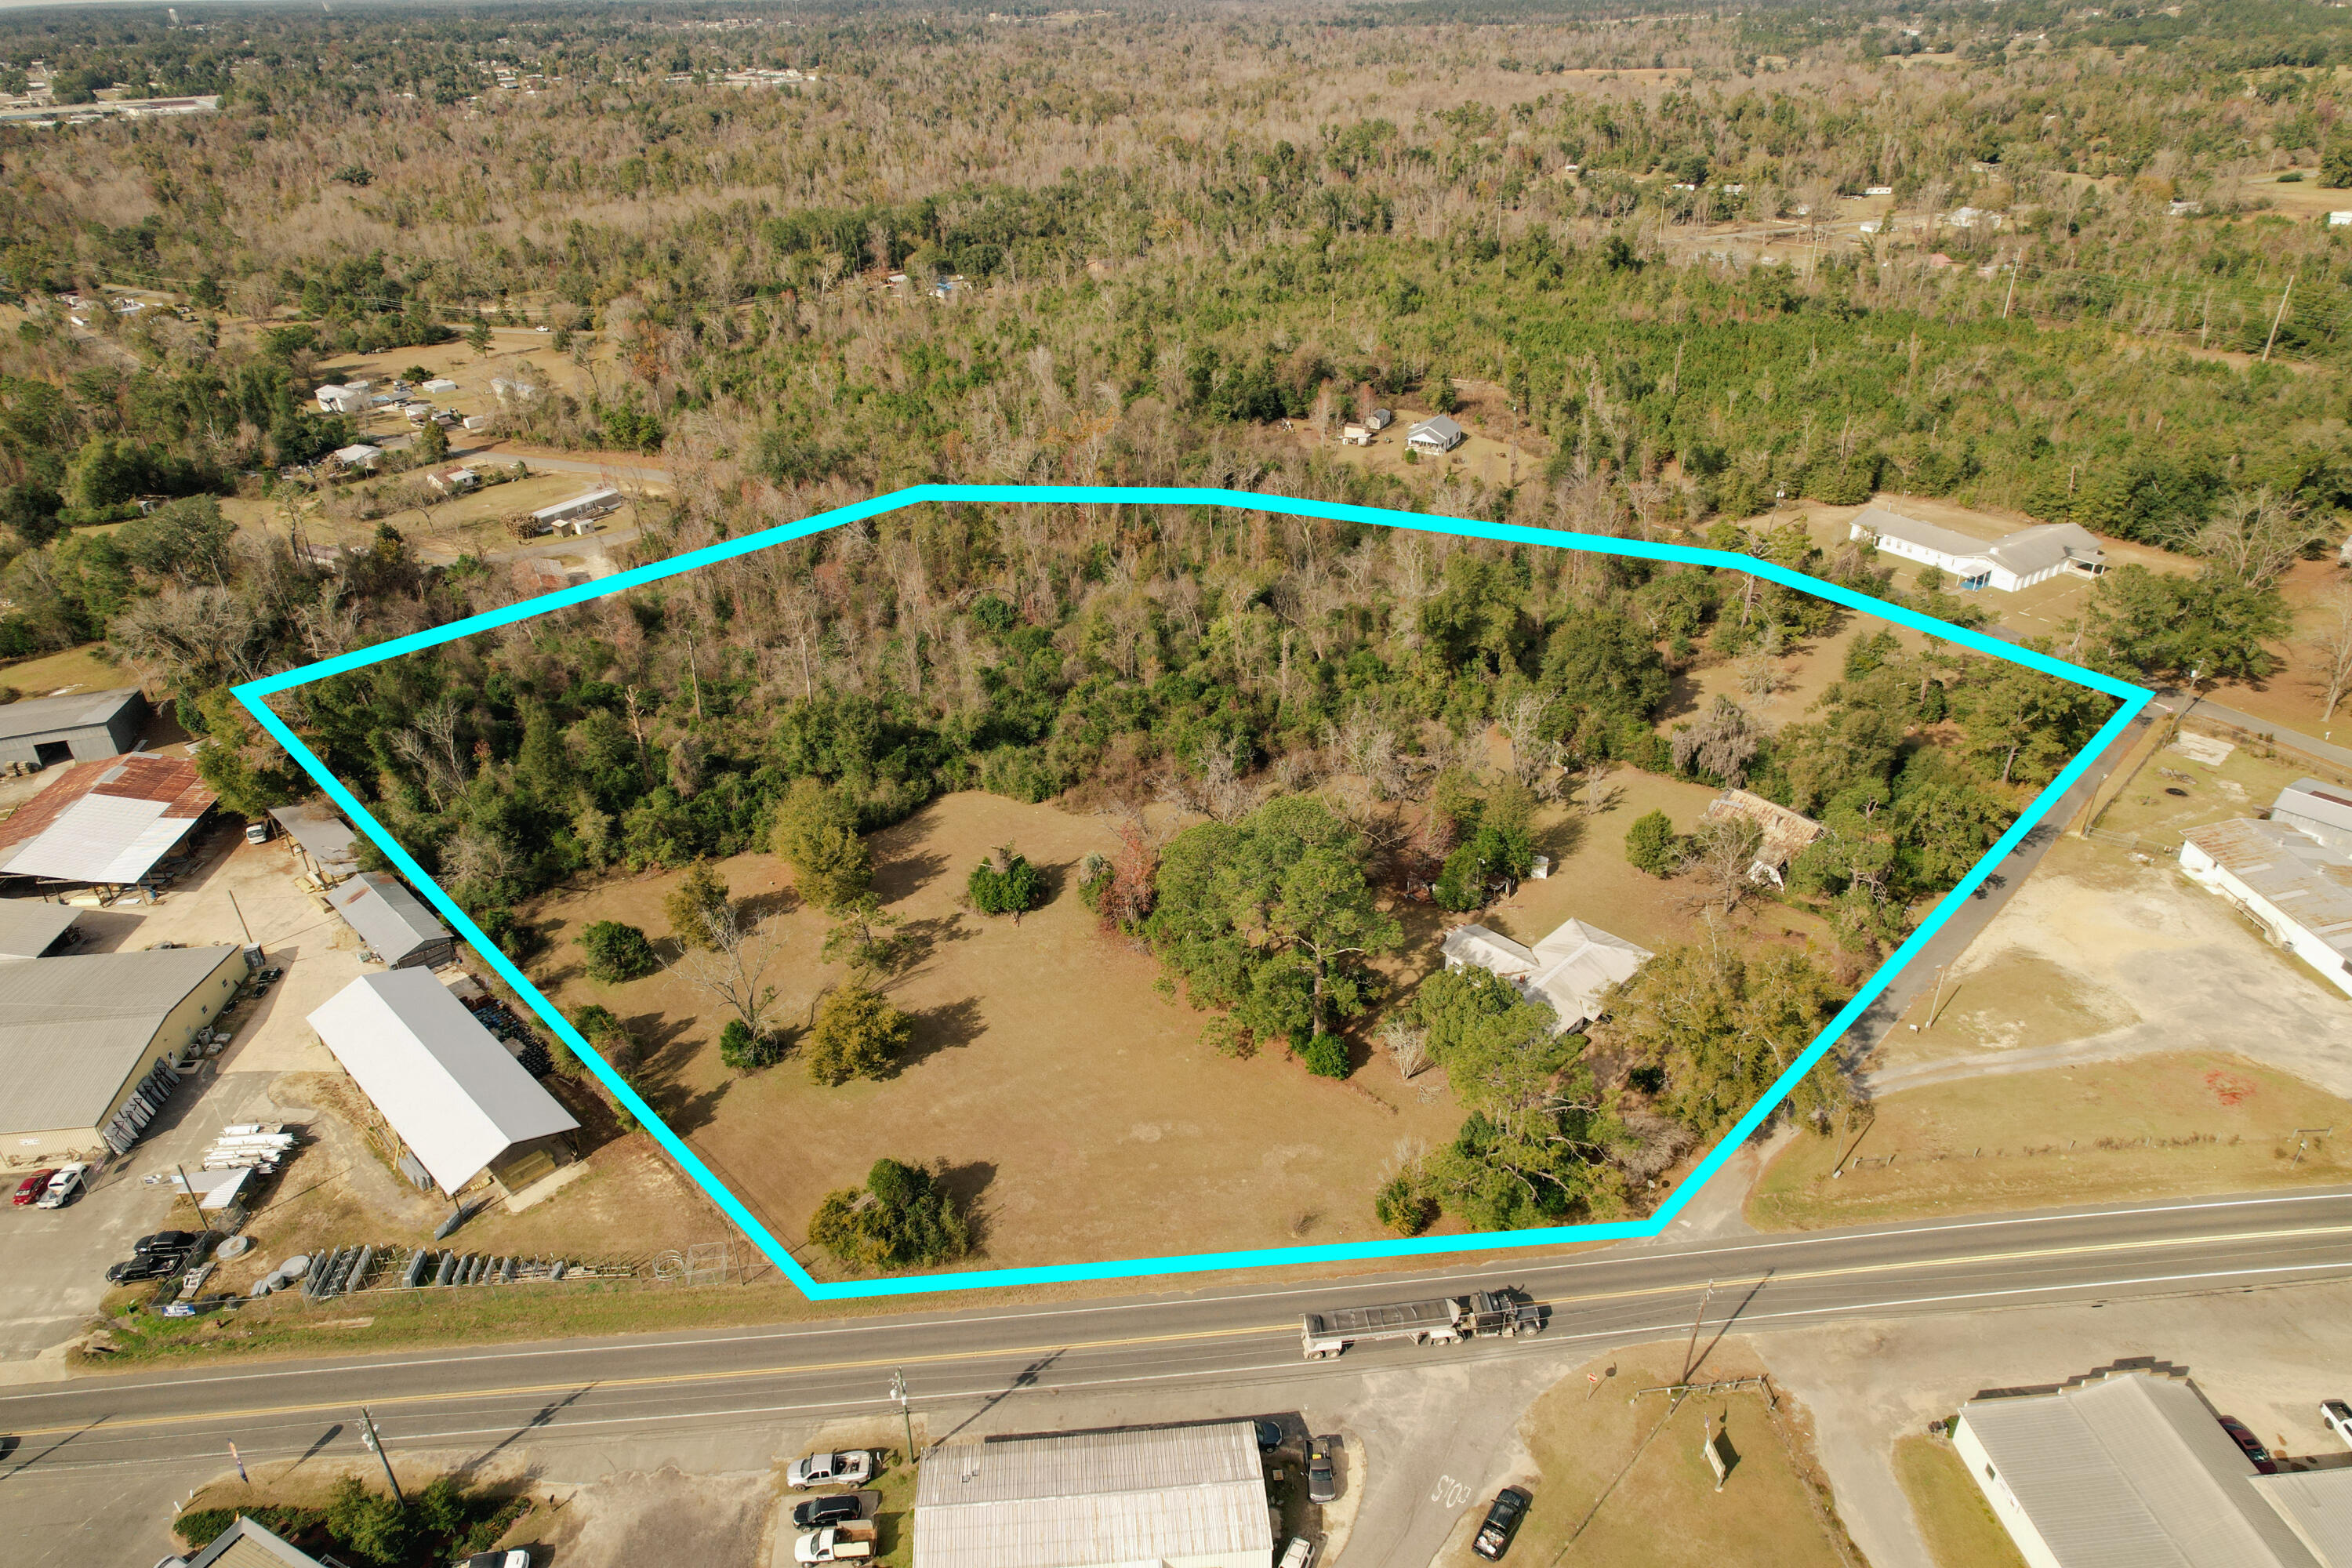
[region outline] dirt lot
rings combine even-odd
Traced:
[[[2282,660],[2282,668],[2261,684],[2232,682],[2215,686],[2209,694],[2217,702],[2324,740],[2333,740],[2333,730],[2343,729],[2352,742],[2352,703],[2340,703],[2333,717],[2323,717],[2326,701],[2326,676],[2322,668],[2323,656],[2312,641],[2334,616],[2329,601],[2352,583],[2352,574],[2337,564],[2332,547],[2320,559],[2298,562],[2280,582],[2294,624],[2289,637],[2270,646]],[[2336,197],[2352,202],[2352,193],[2336,192]]]
[[[1664,1394],[1636,1394],[1635,1391],[1668,1384],[1683,1373],[1683,1345],[1647,1347],[1590,1363],[1570,1373],[1531,1407],[1518,1427],[1528,1463],[1517,1479],[1535,1498],[1509,1554],[1535,1563],[1606,1564],[1612,1568],[1698,1568],[1736,1562],[1745,1568],[1835,1568],[1848,1561],[1837,1543],[1843,1533],[1827,1502],[1827,1485],[1812,1458],[1805,1414],[1783,1394],[1775,1410],[1760,1391],[1710,1392],[1672,1405]],[[1715,1346],[1698,1375],[1730,1381],[1762,1370],[1743,1341]],[[1485,1510],[1468,1506],[1439,1561],[1449,1568],[1473,1568],[1480,1560],[1469,1550]],[[1727,1433],[1735,1456],[1719,1493],[1702,1446],[1714,1432]]]
[[[2272,805],[2283,787],[2311,774],[2310,765],[2275,756],[2264,757],[2247,746],[2217,742],[2230,749],[2219,763],[2205,760],[2213,753],[2205,741],[2193,735],[2185,744],[2178,742],[2157,752],[2121,789],[2095,825],[2105,830],[2131,835],[2167,852],[2177,852],[2188,829],[2222,821],[2258,816]]]

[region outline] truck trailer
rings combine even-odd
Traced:
[[[1417,1343],[1451,1343],[1475,1337],[1515,1337],[1541,1331],[1542,1310],[1522,1292],[1507,1289],[1390,1305],[1345,1308],[1305,1315],[1301,1337],[1305,1359],[1328,1359],[1340,1354],[1353,1342],[1406,1339]]]

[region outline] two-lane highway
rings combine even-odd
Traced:
[[[1686,1246],[1622,1247],[1549,1259],[1325,1284],[1296,1279],[1188,1294],[813,1322],[756,1329],[421,1352],[333,1362],[264,1363],[142,1372],[0,1393],[0,1430],[19,1439],[0,1477],[18,1488],[45,1473],[184,1463],[237,1446],[249,1459],[300,1453],[365,1401],[395,1449],[509,1439],[533,1446],[678,1424],[777,1428],[887,1408],[888,1370],[900,1369],[926,1411],[966,1411],[1034,1393],[1244,1385],[1412,1370],[1488,1358],[1543,1358],[1561,1363],[1688,1329],[1705,1300],[1705,1331],[1763,1332],[1871,1316],[1953,1312],[2352,1279],[2352,1191],[2337,1190],[1935,1222]],[[1301,1363],[1298,1316],[1308,1309],[1447,1293],[1507,1283],[1529,1290],[1549,1313],[1541,1337],[1438,1349],[1366,1345],[1330,1363]],[[933,1417],[935,1437],[957,1424]]]

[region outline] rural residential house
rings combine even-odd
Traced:
[[[1416,450],[1434,454],[1448,452],[1466,441],[1466,434],[1462,426],[1449,417],[1440,414],[1412,426],[1407,433],[1408,446]]]
[[[1740,820],[1755,824],[1761,835],[1748,873],[1751,882],[1785,886],[1785,870],[1790,862],[1827,831],[1820,823],[1761,796],[1741,789],[1730,789],[1710,804],[1706,814],[1708,820]]]
[[[1626,941],[1571,917],[1531,949],[1481,924],[1467,924],[1446,933],[1442,948],[1446,968],[1482,967],[1510,982],[1526,998],[1548,1002],[1557,1016],[1559,1032],[1576,1031],[1602,1016],[1604,997],[1611,987],[1630,978],[1654,954]]]
[[[2044,524],[2016,531],[1990,543],[1874,506],[1866,509],[1850,523],[1850,537],[1885,552],[1950,574],[1959,590],[1990,588],[2013,593],[2064,573],[2093,578],[2105,572],[2104,552],[2094,535],[2073,523]]]

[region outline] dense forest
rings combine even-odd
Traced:
[[[1963,620],[1981,612],[1850,545],[1826,552],[1773,507],[1896,490],[2011,509],[2202,556],[2195,575],[2116,571],[2053,650],[2138,679],[2263,673],[2286,623],[2275,581],[2352,508],[2346,384],[2352,231],[2276,210],[2271,176],[2352,184],[2340,85],[2352,25],[2326,6],[1782,8],[1651,17],[1564,5],[1424,0],[1394,6],[1120,9],[1088,15],[459,6],[319,14],[219,7],[191,27],[98,8],[0,20],[0,89],[60,104],[134,92],[218,94],[217,111],[52,128],[0,125],[1,656],[104,642],[177,705],[226,803],[256,811],[301,786],[226,696],[228,684],[512,600],[491,562],[425,565],[389,524],[363,549],[298,552],[289,523],[345,504],[309,465],[353,434],[309,398],[332,358],[535,322],[588,385],[501,410],[492,439],[662,454],[675,494],[633,548],[654,559],[920,479],[1223,485],[1605,534],[1704,541]],[[861,833],[960,788],[1090,809],[1181,804],[1205,836],[1143,844],[1089,883],[1110,928],[1157,950],[1231,1049],[1397,1026],[1480,1092],[1463,1143],[1385,1200],[1407,1229],[1434,1203],[1486,1223],[1524,1224],[1628,1202],[1641,1115],[1715,1131],[2104,720],[2105,700],[1996,659],[1868,637],[1804,720],[1762,721],[1775,659],[1843,628],[1830,606],[1746,574],[1192,508],[924,506],[296,692],[287,717],[496,938],[529,954],[528,900],[568,879],[730,855],[769,843],[793,787],[814,781]],[[1265,834],[1338,855],[1367,888],[1469,911],[1524,868],[1528,814],[1619,766],[1753,789],[1827,826],[1780,895],[1828,919],[1839,951],[1794,968],[1701,938],[1644,973],[1711,999],[1703,1016],[1637,988],[1582,1057],[1475,985],[1388,1008],[1366,969],[1381,931],[1360,920],[1339,958],[1236,935],[1289,896],[1209,876]],[[1385,401],[1453,412],[1512,451],[1507,472],[1346,461],[1336,423]],[[1637,863],[1715,878],[1718,911],[1747,899],[1735,843],[1681,841],[1652,823],[1628,843]],[[1664,723],[1676,674],[1737,661],[1747,695]],[[1796,236],[1789,260],[1745,265],[1707,237],[1747,224]],[[1832,235],[1839,208],[1877,190],[1921,223]],[[174,308],[77,312],[65,298],[155,289]],[[1826,1119],[1843,1091],[1826,1079],[1800,1108]]]

